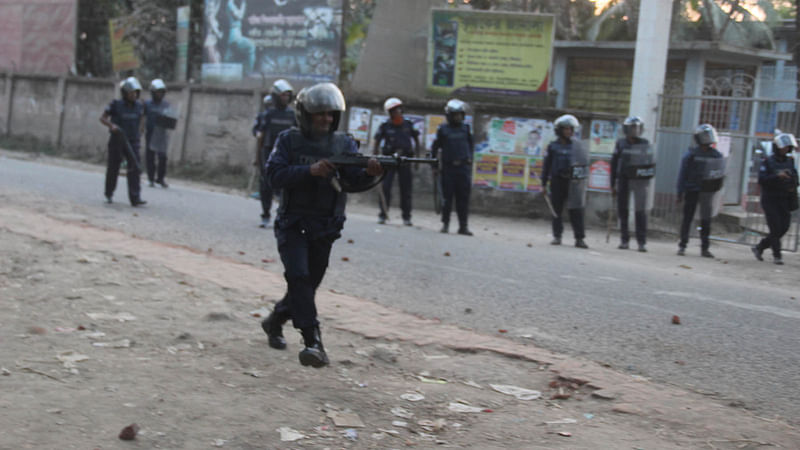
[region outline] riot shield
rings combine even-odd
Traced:
[[[635,211],[647,211],[653,208],[653,196],[651,194],[655,173],[655,157],[652,146],[648,143],[634,144],[630,147],[623,150],[621,154],[619,172],[622,176],[619,179],[623,177],[627,180],[630,193],[629,195],[633,196],[633,204]]]
[[[588,152],[578,139],[572,141],[572,148],[570,174],[569,189],[567,204],[568,209],[586,208],[586,193],[588,185],[589,165],[589,156]]]
[[[702,164],[700,172],[701,176],[701,187],[699,195],[697,212],[696,216],[700,219],[709,219],[717,216],[722,206],[723,192],[723,186],[727,164],[727,158],[716,158],[701,156],[695,156],[694,164]]]

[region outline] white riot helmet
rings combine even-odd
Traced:
[[[387,99],[384,103],[383,107],[386,113],[388,113],[393,109],[404,104],[403,103],[399,98],[395,97],[392,97]]]
[[[140,93],[142,89],[140,84],[137,78],[132,76],[127,78],[120,83],[120,90],[124,98],[128,92],[135,91],[138,93]]]
[[[166,86],[163,80],[159,78],[152,80],[149,89],[152,93],[152,91],[166,90]]]
[[[627,117],[623,123],[623,132],[626,137],[640,137],[644,130],[644,123],[640,117],[636,116]]]
[[[776,136],[773,141],[773,145],[777,148],[781,148],[790,147],[789,152],[796,150],[798,147],[797,142],[793,134],[789,133],[781,133]]]
[[[311,131],[311,114],[323,112],[334,112],[334,119],[329,130],[330,133],[334,132],[338,127],[342,114],[346,108],[345,99],[340,89],[332,83],[328,82],[314,85],[303,89],[298,93],[295,114],[302,133],[309,134]]]
[[[561,133],[564,128],[570,128],[574,131],[572,132],[576,134],[580,126],[578,119],[574,116],[570,114],[565,114],[555,119],[554,124],[555,132],[557,136],[562,137]]]
[[[456,114],[461,113],[463,116],[462,121],[466,116],[466,110],[467,104],[459,99],[450,99],[445,106],[445,110],[447,121],[452,124],[455,123],[454,120]]]
[[[290,96],[287,104],[291,102],[293,98],[292,94],[294,90],[290,83],[284,79],[279,79],[274,82],[272,86],[270,95],[271,95],[273,104],[280,105],[279,98],[282,94],[288,92]]]
[[[694,138],[697,144],[702,145],[710,145],[718,142],[718,137],[717,133],[715,129],[712,125],[708,124],[700,124],[696,129],[694,134]]]

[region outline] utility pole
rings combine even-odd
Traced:
[[[657,127],[658,111],[658,95],[663,92],[668,52],[673,0],[641,0],[638,24],[631,94],[629,109],[629,115],[641,117],[645,124],[645,130],[643,136],[648,139],[651,143],[655,141],[655,131]]]

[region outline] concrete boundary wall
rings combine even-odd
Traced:
[[[0,74],[0,129],[5,136],[29,136],[50,144],[64,155],[97,160],[105,159],[109,131],[98,121],[104,109],[113,98],[119,97],[118,80],[69,77],[15,73]],[[249,173],[254,157],[255,141],[251,134],[253,120],[260,108],[265,90],[175,83],[168,85],[167,99],[179,117],[178,125],[171,135],[169,157],[170,165],[187,164],[238,167]],[[473,188],[470,207],[473,212],[511,216],[545,218],[550,216],[540,194]],[[536,109],[518,105],[478,104],[473,114],[477,117],[485,114],[553,119],[565,111],[548,108]],[[413,205],[415,209],[433,209],[431,168],[423,166],[414,171]],[[422,100],[406,103],[406,111],[410,114],[441,114],[444,101]],[[370,108],[376,113],[382,113],[383,98],[348,93],[348,105]],[[588,221],[603,222],[597,214],[608,209],[608,194],[590,193]],[[354,201],[375,204],[377,217],[378,201],[376,191],[351,196]],[[395,187],[390,214],[399,217],[399,193]],[[600,114],[592,116],[578,116],[582,121],[594,118],[610,118]],[[347,114],[340,127],[346,129]],[[143,92],[142,99],[149,99],[149,92]],[[365,153],[371,153],[371,149],[361,149]],[[149,84],[143,80],[144,88]]]

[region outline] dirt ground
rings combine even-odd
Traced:
[[[629,449],[798,447],[800,432],[779,420],[757,417],[744,410],[720,404],[701,395],[610,370],[591,362],[568,358],[497,336],[487,336],[399,312],[342,293],[321,292],[319,298],[324,340],[333,364],[325,369],[304,368],[297,362],[300,335],[287,328],[288,351],[270,350],[258,321],[284,289],[283,280],[266,270],[193,249],[142,239],[113,230],[94,227],[76,215],[46,213],[22,204],[18,197],[0,194],[0,449],[216,448],[325,449],[458,448],[489,449],[510,448]],[[498,391],[512,386],[541,392],[540,398],[523,399]],[[134,441],[119,440],[120,430],[135,422],[140,429]]]

